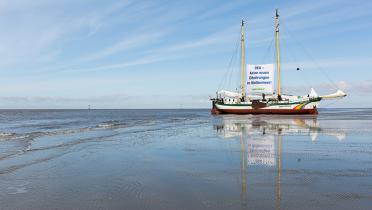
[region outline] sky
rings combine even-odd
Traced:
[[[345,99],[321,103],[321,107],[372,107],[372,2],[356,0],[296,0],[290,1],[268,0],[232,0],[228,1],[216,0],[189,1],[141,0],[61,0],[57,1],[43,0],[1,0],[0,8],[0,108],[6,109],[85,108],[89,105],[93,108],[207,108],[211,106],[209,98],[214,96],[218,89],[234,90],[239,87],[239,55],[238,48],[241,19],[246,21],[245,36],[246,62],[252,64],[274,63],[275,8],[279,8],[280,20],[280,37],[283,93],[306,95],[312,86],[320,95],[329,94],[341,89],[349,95]]]

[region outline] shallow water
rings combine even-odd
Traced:
[[[323,109],[318,116],[211,116],[208,110],[29,110],[5,110],[0,112],[0,209],[269,209],[370,209],[372,203],[372,109]]]

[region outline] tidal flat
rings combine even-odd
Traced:
[[[276,116],[228,115],[212,116],[207,109],[192,110],[0,110],[0,210],[17,209],[38,210],[49,209],[252,209],[371,209],[372,203],[372,109],[321,109],[318,116]]]

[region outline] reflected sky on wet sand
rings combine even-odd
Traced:
[[[333,109],[321,111],[319,116],[211,116],[208,110],[149,110],[135,111],[131,110],[19,111],[0,111],[3,118],[0,122],[0,209],[369,209],[372,204],[372,137],[371,121],[372,109]]]

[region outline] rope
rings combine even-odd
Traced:
[[[320,66],[316,61],[306,49],[293,35],[289,29],[284,25],[282,24],[284,28],[285,28],[288,33],[302,49],[315,65],[316,68],[322,73],[323,73],[332,85],[337,89],[339,89],[337,85],[329,76],[325,71],[324,69],[320,67]]]
[[[335,98],[332,102],[328,103],[327,103],[321,107],[325,108],[323,107],[328,107],[335,104],[339,102],[342,98]]]
[[[239,49],[239,45],[238,43],[236,50],[235,55],[232,66],[230,72],[228,79],[227,87],[229,90],[231,86],[232,76],[233,75],[235,74],[235,69],[237,69],[233,67],[235,63],[236,66],[237,61],[236,63],[236,59]]]
[[[240,31],[239,33],[238,40],[237,38],[236,44],[231,57],[227,67],[227,72],[226,70],[221,81],[219,85],[218,90],[221,90],[221,88],[226,87],[226,82],[227,84],[226,77],[229,77],[230,79],[228,80],[232,80],[231,79],[231,75],[233,71],[233,69],[232,67],[238,50],[240,37]],[[227,82],[230,83],[230,81]]]
[[[294,53],[293,54],[294,50],[290,44],[289,45],[288,43],[284,49],[285,55],[290,55],[286,57],[289,58],[291,58],[291,61],[297,66],[295,67],[300,67],[300,65],[298,61],[297,57]],[[304,79],[300,81],[304,82],[310,89],[313,85],[314,84],[310,84],[308,79]],[[301,75],[301,73],[305,72],[300,70],[300,72],[296,70],[295,72],[300,75],[301,78],[305,78]],[[287,30],[284,30],[284,34],[286,35],[290,35],[285,31]],[[285,65],[284,63],[283,68],[284,70]],[[286,91],[288,91],[287,89]],[[283,44],[283,41],[282,42]]]
[[[274,40],[274,36],[271,40],[271,41],[268,48],[267,49],[262,60],[262,64],[263,63],[265,62],[267,57],[268,57],[269,52],[270,53]]]

